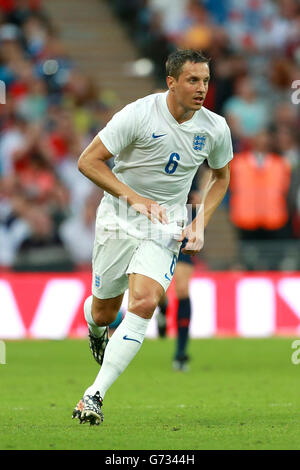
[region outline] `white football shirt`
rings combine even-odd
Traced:
[[[114,116],[106,126],[98,134],[104,145],[111,154],[116,155],[113,172],[117,178],[143,197],[149,198],[166,207],[170,224],[166,226],[158,223],[155,229],[173,233],[175,226],[186,220],[186,212],[185,207],[193,178],[200,165],[207,159],[208,164],[211,168],[218,169],[224,167],[233,157],[231,138],[229,128],[224,118],[210,111],[204,107],[194,113],[193,117],[180,125],[170,112],[166,100],[168,92],[150,95],[129,104]],[[129,234],[141,238],[148,238],[144,225],[146,217],[131,210],[128,216],[123,205],[120,209],[119,200],[106,192],[101,202],[97,217],[97,226],[109,228],[120,228]]]

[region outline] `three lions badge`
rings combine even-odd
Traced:
[[[194,134],[193,143],[193,149],[197,151],[201,151],[204,147],[206,142],[206,136],[204,135],[198,134]]]

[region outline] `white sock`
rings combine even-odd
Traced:
[[[104,398],[105,393],[113,383],[126,368],[139,350],[143,342],[148,325],[150,321],[128,311],[123,320],[114,333],[109,341],[104,354],[104,360],[99,373],[93,385],[88,388],[83,395],[94,395],[98,390],[102,398]]]
[[[95,323],[93,318],[92,315],[92,304],[93,296],[91,295],[85,300],[84,307],[84,315],[89,327],[89,329],[94,336],[99,337],[103,334],[103,332],[106,328],[106,326],[99,326]]]

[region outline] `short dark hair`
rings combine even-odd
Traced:
[[[172,76],[177,80],[182,70],[184,64],[189,61],[193,63],[205,63],[209,64],[210,59],[204,56],[201,52],[189,49],[187,50],[177,50],[171,53],[168,57],[166,64],[166,72],[167,76]]]

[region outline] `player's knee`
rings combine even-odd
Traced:
[[[154,311],[157,306],[159,299],[156,295],[152,293],[148,293],[140,291],[136,291],[132,293],[130,298],[128,307],[130,312],[135,313],[142,316],[146,318],[151,318]]]

